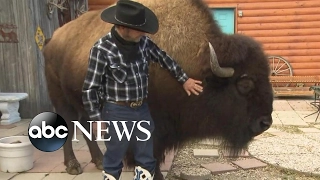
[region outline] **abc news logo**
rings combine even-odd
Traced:
[[[28,135],[30,140],[34,147],[44,152],[51,152],[55,151],[59,149],[64,145],[67,140],[69,136],[68,132],[68,126],[65,120],[59,115],[55,113],[51,112],[44,112],[39,114],[33,118],[29,125],[28,131]],[[96,140],[94,141],[110,141],[112,137],[105,139],[102,138],[102,132],[105,131],[107,136],[109,131],[107,127],[106,129],[102,129],[102,123],[107,123],[108,126],[113,125],[117,135],[116,139],[117,138],[121,141],[125,135],[128,141],[131,139],[132,134],[135,127],[141,132],[145,134],[147,138],[140,138],[136,136],[137,141],[146,141],[150,139],[151,135],[150,131],[142,126],[142,123],[147,123],[149,126],[151,122],[142,120],[138,122],[136,121],[132,121],[133,125],[131,130],[127,128],[127,121],[96,121],[97,125]],[[90,123],[90,133],[77,121],[71,121],[73,125],[74,131],[73,137],[72,141],[79,141],[77,138],[77,128],[92,142],[92,123],[95,121],[86,121]]]

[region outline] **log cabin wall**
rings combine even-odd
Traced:
[[[236,33],[247,35],[255,39],[262,44],[264,49],[268,55],[280,56],[286,59],[290,64],[293,71],[293,75],[309,76],[310,75],[320,75],[320,0],[301,0],[297,1],[287,0],[203,0],[210,8],[234,8],[235,21],[234,28]],[[116,2],[118,0],[88,0],[89,10],[102,9]],[[238,15],[242,12],[242,16]]]
[[[297,1],[287,0],[204,0],[210,8],[229,7],[235,8],[235,33],[247,35],[252,37],[262,44],[264,49],[268,55],[274,55],[283,57],[289,62],[293,70],[293,75],[307,76],[312,75],[320,75],[320,1],[318,0],[301,0]]]

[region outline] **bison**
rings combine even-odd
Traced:
[[[272,123],[272,115],[273,94],[271,85],[269,81],[269,65],[265,54],[260,44],[250,37],[238,34],[228,35],[223,33],[213,18],[209,8],[200,0],[138,0],[143,4],[153,10],[158,17],[160,27],[158,33],[150,36],[156,43],[178,62],[189,76],[203,81],[204,91],[198,96],[188,96],[184,91],[181,85],[164,69],[157,64],[150,61],[149,68],[150,77],[148,102],[156,127],[154,134],[155,144],[154,153],[158,163],[155,179],[162,179],[159,166],[164,159],[166,151],[173,149],[184,143],[194,139],[210,138],[221,139],[225,148],[236,153],[247,147],[253,138],[268,129]],[[88,58],[90,49],[96,41],[110,31],[112,25],[104,22],[100,19],[101,10],[87,12],[76,19],[64,25],[56,30],[51,39],[44,48],[43,52],[45,60],[45,73],[49,95],[56,112],[62,116],[71,127],[71,120],[79,119],[87,130],[89,129],[88,116],[82,105],[82,87],[88,64]],[[82,169],[73,152],[71,137],[70,135],[64,146],[64,163],[69,174],[82,174]],[[97,168],[102,169],[102,153],[95,141],[91,141],[85,136],[93,162]],[[127,158],[128,166],[132,165],[132,158],[129,151]],[[73,129],[69,128],[69,134],[73,134]]]

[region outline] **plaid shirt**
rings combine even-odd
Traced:
[[[163,67],[169,70],[177,80],[178,82],[183,83],[189,78],[183,71],[181,67],[169,56],[163,51],[147,36],[142,37],[139,43],[139,47],[142,59],[126,61],[123,57],[112,38],[110,32],[107,35],[98,40],[90,50],[89,63],[88,69],[83,86],[83,94],[82,98],[84,107],[89,114],[91,120],[100,120],[101,116],[99,108],[100,104],[100,99],[102,98],[107,101],[138,101],[147,97],[148,91],[148,65],[150,60],[159,63],[161,67]]]

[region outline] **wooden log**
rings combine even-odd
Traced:
[[[312,94],[313,94],[313,92],[309,90],[309,87],[320,83],[320,76],[318,75],[302,75],[285,76],[273,75],[269,77],[270,83],[272,83],[273,89],[276,91],[280,90],[281,91],[285,91],[287,90],[292,91],[303,90]],[[302,84],[304,86],[297,87],[298,84]],[[288,87],[292,87],[293,88],[288,88]]]
[[[287,49],[289,50],[265,50],[267,54],[273,55],[284,56],[301,56],[316,55],[320,55],[320,53],[319,49],[299,49],[293,50]]]
[[[103,9],[109,6],[110,5],[92,5],[90,6],[89,7],[89,11],[98,10]]]
[[[237,22],[239,25],[242,24],[246,24],[265,23],[270,23],[279,22],[277,23],[284,22],[303,22],[316,21],[320,21],[320,14],[309,15],[309,14],[307,15],[298,15],[300,16],[292,15],[275,16],[271,16],[253,17],[245,17],[237,18]]]
[[[270,76],[269,78],[270,82],[275,83],[291,82],[295,83],[304,82],[316,83],[320,83],[320,76]]]
[[[275,87],[273,88],[274,92],[274,96],[276,97],[281,96],[281,97],[286,96],[286,97],[291,96],[300,96],[298,97],[305,96],[313,96],[313,92],[309,90],[309,87],[311,86],[300,87],[296,87],[288,86],[290,87],[281,86],[279,87]]]
[[[320,69],[295,69],[297,70],[293,70],[293,75],[298,76],[309,76],[320,75]]]
[[[320,33],[319,28],[315,28],[311,29],[295,29],[277,30],[258,30],[242,31],[238,31],[238,33],[239,33],[253,37],[268,37],[273,36],[271,37],[282,36],[299,36],[316,35],[320,35]]]
[[[269,30],[291,29],[297,29],[316,28],[320,28],[320,24],[319,21],[301,22],[285,22],[287,23],[279,22],[275,21],[274,23],[265,23],[247,24],[238,24],[238,27],[237,27],[239,31],[254,30]]]
[[[311,63],[313,62],[320,63],[320,55],[316,56],[316,55],[314,56],[281,56],[284,58],[288,61],[290,62],[288,63],[307,63],[311,62]]]
[[[318,42],[310,42],[292,43],[265,43],[263,44],[263,48],[267,50],[285,50],[289,49],[293,50],[300,49],[316,49],[320,47],[320,41]]]
[[[211,4],[218,4],[233,3],[251,3],[254,1],[252,0],[202,0],[206,3]],[[279,3],[279,0],[256,0],[253,2],[262,2],[260,3],[266,2],[270,2]],[[292,0],[282,0],[280,1],[287,2],[292,2]],[[308,1],[306,0],[299,0],[302,1]]]
[[[94,5],[107,5],[112,4],[118,1],[116,0],[88,0],[88,4],[89,6]]]
[[[310,42],[320,42],[320,35],[315,35],[297,36],[278,36],[276,37],[272,35],[274,34],[269,34],[269,36],[265,37],[254,37],[254,39],[260,42],[265,44],[270,43],[293,43]]]
[[[293,70],[302,69],[319,69],[319,72],[318,72],[320,75],[320,63],[318,62],[308,62],[310,63],[305,62],[302,62],[298,63],[290,63],[291,66]]]
[[[255,3],[240,3],[238,5],[238,10],[255,10],[262,9],[260,10],[269,9],[284,9],[299,8],[316,7],[320,7],[320,1],[314,1],[316,0],[311,1],[294,1],[288,2],[290,1],[282,2],[284,1],[275,3],[273,2],[262,2],[256,3],[258,1],[255,1]]]
[[[274,9],[256,10],[243,10],[243,17],[255,17],[272,16],[276,16],[295,15],[310,15],[314,14],[315,15],[320,14],[319,7],[315,7],[311,8],[303,8],[285,9]]]

